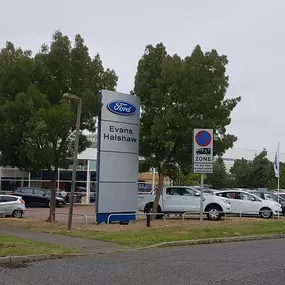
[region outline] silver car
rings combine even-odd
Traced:
[[[0,195],[0,215],[5,217],[6,216],[11,216],[17,218],[21,218],[24,213],[26,209],[24,200],[21,197],[9,195]]]

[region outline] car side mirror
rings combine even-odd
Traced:
[[[198,197],[200,196],[200,193],[195,192],[197,193],[193,194]]]
[[[43,193],[43,196],[46,196],[46,193]]]
[[[255,198],[251,198],[251,201],[256,201],[256,199]]]

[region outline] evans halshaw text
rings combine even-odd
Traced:
[[[103,138],[104,139],[120,141],[125,142],[137,142],[137,138],[132,137],[130,136],[124,135],[122,134],[127,134],[131,135],[133,134],[133,130],[132,129],[116,127],[114,126],[109,126],[109,131],[110,133],[108,134],[104,133]],[[116,133],[114,134],[110,134],[111,133]]]

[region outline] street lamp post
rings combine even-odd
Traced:
[[[74,100],[78,101],[77,112],[76,128],[75,137],[74,152],[73,165],[72,180],[72,184],[70,202],[69,208],[68,223],[68,230],[70,231],[72,224],[73,207],[74,203],[74,197],[76,177],[77,160],[79,143],[80,119],[81,120],[82,100],[81,98],[75,95],[67,93],[66,93],[62,96],[67,99]]]

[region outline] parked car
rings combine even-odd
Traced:
[[[273,201],[264,200],[259,197],[252,194],[248,192],[240,190],[224,190],[215,192],[215,195],[229,199],[231,203],[233,213],[241,213],[244,215],[252,215],[254,216],[259,215],[263,218],[267,219],[279,213],[282,214],[282,210],[281,205]]]
[[[203,193],[209,194],[213,194],[216,190],[217,192],[217,190],[210,188],[209,188],[205,186],[203,188]],[[201,191],[201,186],[188,186],[196,190]]]
[[[259,197],[264,200],[274,201],[275,202],[281,204],[282,210],[282,214],[285,215],[285,200],[280,194],[278,200],[278,194],[270,192],[271,191],[256,190],[252,190],[247,192],[251,193],[254,194],[254,195]]]
[[[80,187],[80,186],[75,188],[74,197],[74,202],[77,203],[81,203],[81,201],[82,197],[86,197],[87,188],[85,187]],[[96,191],[93,190],[95,189],[90,189],[90,198],[89,202],[91,203],[95,203],[96,201]],[[68,192],[65,198],[66,203],[70,203],[71,193],[72,192]]]
[[[49,190],[43,188],[29,187],[20,187],[15,190],[15,191],[11,193],[11,195],[20,196],[24,200],[26,205],[33,205],[31,204],[38,205],[45,205],[49,207],[50,207],[51,193]],[[56,196],[56,206],[64,205],[65,204],[65,200],[61,197]]]
[[[23,201],[22,197],[17,197],[10,195],[0,195],[0,213],[3,214],[4,212],[5,216],[11,216],[17,218],[21,218],[24,213],[26,209],[24,199]]]
[[[196,212],[200,212],[200,191],[196,189],[189,186],[168,186],[164,187],[160,198],[158,207],[157,212],[167,214],[175,213]],[[208,219],[213,220],[218,220],[226,213],[231,212],[231,205],[228,199],[223,198],[208,194],[204,196],[203,201],[204,199],[203,205],[204,211],[207,215]],[[143,194],[144,195],[138,195],[138,210],[145,212],[151,212],[155,196],[154,194],[147,195]],[[160,218],[163,216],[158,214],[156,218]]]
[[[283,191],[279,191],[279,194],[278,194],[278,190],[275,190],[274,193],[275,195],[280,195],[278,196],[282,198],[285,200],[285,193],[283,189],[281,190]]]

